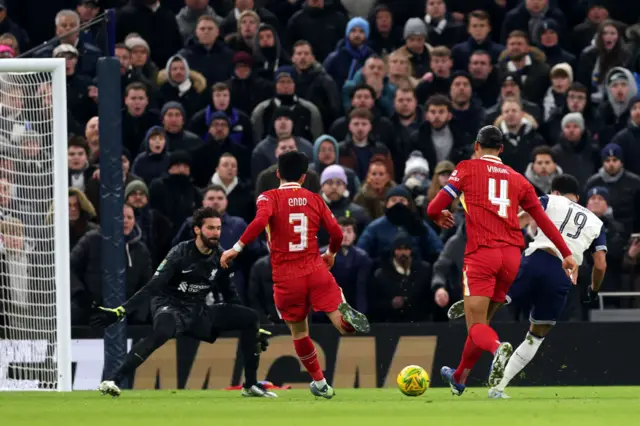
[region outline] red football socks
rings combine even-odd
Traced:
[[[465,384],[468,376],[472,369],[479,359],[483,352],[484,351],[476,346],[470,337],[467,337],[459,366],[457,367],[453,376],[456,383]]]
[[[323,373],[317,357],[317,353],[314,345],[309,336],[299,339],[293,341],[295,350],[300,360],[315,382],[316,381],[320,381],[324,379]]]
[[[342,316],[341,321],[341,326],[344,331],[348,333],[355,333],[355,330],[352,325],[346,322]]]
[[[474,324],[470,329],[468,335],[476,346],[482,350],[490,352],[493,355],[499,347],[500,343],[497,333],[489,325],[483,324]]]

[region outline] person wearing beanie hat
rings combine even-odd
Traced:
[[[331,180],[336,179],[343,183],[346,188],[347,182],[347,177],[345,171],[343,167],[339,165],[331,165],[324,169],[321,175],[320,182],[321,185],[324,185],[327,181]]]
[[[404,181],[419,174],[418,179],[422,182],[429,178],[430,172],[429,165],[428,163],[420,151],[413,151],[410,155],[405,164],[404,173]]]
[[[463,24],[453,19],[448,19],[447,3],[443,1],[426,1],[426,14],[423,21],[426,24],[427,32],[426,38],[432,46],[445,46],[450,49],[456,44],[461,42],[467,37],[467,33]]]
[[[502,104],[506,99],[513,98],[519,99],[523,110],[525,112],[533,117],[537,123],[543,123],[543,112],[539,105],[524,98],[522,94],[522,89],[523,85],[521,77],[517,72],[507,72],[500,75],[500,97],[497,103],[486,111],[486,122],[490,123],[494,123],[497,118],[502,114]]]
[[[419,79],[423,77],[426,73],[430,71],[430,52],[433,48],[427,42],[428,29],[424,21],[419,18],[410,18],[405,23],[403,32],[405,43],[397,52],[409,58],[413,72],[412,77]]]
[[[592,188],[587,191],[587,200],[589,201],[592,197],[597,196],[601,197],[607,204],[610,202],[610,197],[609,190],[605,187],[598,186]]]
[[[614,136],[612,143],[619,145],[624,153],[626,158],[625,165],[625,170],[640,176],[640,96],[636,96],[630,100],[630,119],[626,127]]]
[[[405,40],[412,36],[422,37],[426,41],[428,32],[427,27],[424,21],[419,18],[411,18],[405,23],[403,32],[403,36]]]
[[[335,50],[327,56],[323,64],[326,71],[334,80],[338,88],[342,88],[346,81],[353,79],[355,75],[364,65],[364,63],[368,57],[375,54],[374,50],[367,43],[370,30],[369,24],[363,17],[354,17],[348,23],[346,27],[344,40],[339,42]]]
[[[548,122],[551,118],[559,113],[563,108],[566,103],[566,99],[567,93],[573,81],[573,71],[571,67],[568,63],[560,63],[552,67],[550,73],[551,85],[548,89],[543,99],[543,109],[545,122]]]
[[[133,174],[143,179],[143,180],[149,186],[153,180],[165,174],[168,169],[169,163],[169,158],[166,134],[164,130],[161,126],[153,126],[148,130],[143,143],[144,147],[144,151],[140,152],[133,162],[132,170]]]
[[[557,163],[562,169],[564,174],[568,174],[577,178],[582,188],[590,177],[597,169],[597,157],[599,149],[590,132],[586,130],[584,118],[581,113],[569,113],[564,116],[561,121],[560,134],[558,142],[552,149]]]
[[[566,114],[563,118],[561,122],[561,126],[563,129],[569,124],[575,124],[579,128],[580,132],[584,132],[585,128],[585,122],[583,117],[581,113],[577,112]]]
[[[276,69],[273,74],[274,78],[274,82],[277,83],[281,78],[285,78],[287,77],[294,81],[293,82],[295,85],[295,70],[292,66],[286,65],[285,65]]]
[[[136,208],[135,202],[129,202],[134,200],[129,200],[130,196],[135,195],[142,195],[148,197],[149,195],[149,190],[147,186],[144,181],[140,180],[133,180],[125,187],[124,196],[125,202],[131,204]],[[134,194],[138,192],[141,194]]]
[[[268,80],[274,79],[274,72],[283,66],[291,63],[291,58],[285,49],[281,45],[280,38],[275,28],[267,24],[261,23],[258,30],[258,35],[255,39],[254,54],[256,64],[255,68],[258,75]],[[291,72],[293,78],[293,69]]]
[[[576,56],[567,51],[560,46],[559,39],[559,27],[557,23],[554,19],[545,19],[540,27],[539,26],[537,37],[538,42],[537,44],[542,51],[546,55],[547,64],[552,67],[561,63],[566,63],[573,67],[577,67]]]
[[[166,135],[168,147],[173,151],[178,150],[183,150],[189,152],[193,152],[203,145],[203,141],[197,135],[185,129],[186,119],[187,119],[185,109],[181,103],[174,101],[169,101],[163,105],[160,116]],[[143,146],[142,144],[141,151]]]
[[[157,65],[150,59],[150,48],[148,43],[138,33],[131,33],[126,36],[124,44],[129,49],[131,56],[131,66],[134,71],[139,73],[145,77],[150,82],[156,82],[157,80],[159,70]]]

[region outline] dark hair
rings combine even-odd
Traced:
[[[115,43],[114,49],[124,49],[130,52],[131,52],[131,50],[126,44],[122,43],[117,43],[116,45]]]
[[[563,174],[553,179],[551,186],[551,191],[556,191],[563,195],[569,194],[578,195],[580,194],[580,185],[578,181],[574,176],[567,174]]]
[[[373,115],[371,111],[365,108],[357,108],[352,110],[349,114],[349,122],[355,118],[365,119],[372,123],[373,121]]]
[[[313,47],[309,41],[305,40],[302,39],[295,42],[293,46],[292,52],[295,53],[295,49],[298,47],[303,46],[309,46],[311,50],[312,55],[313,53]]]
[[[602,83],[610,70],[620,63],[624,64],[628,61],[629,57],[623,45],[623,39],[624,33],[614,20],[608,19],[600,23],[597,30],[595,38],[595,47],[598,54],[598,63],[599,63],[597,79],[597,83]],[[616,43],[610,51],[606,50],[603,39],[603,35],[605,27],[614,27],[618,33],[618,39]]]
[[[473,10],[468,16],[469,22],[471,18],[473,18],[485,21],[490,21],[490,17],[488,13],[486,11],[482,10]]]
[[[355,229],[357,228],[357,222],[352,216],[349,216],[345,217],[341,217],[337,220],[339,225],[344,227],[351,226]]]
[[[350,97],[352,101],[356,94],[356,93],[361,90],[368,90],[375,101],[376,97],[376,93],[374,89],[369,85],[365,83],[362,83],[357,85],[351,90]]]
[[[583,93],[588,94],[588,89],[582,83],[578,82],[573,82],[569,88],[567,92],[574,91]]]
[[[216,210],[211,207],[201,207],[194,212],[193,217],[193,227],[201,228],[203,225],[206,219],[211,218],[222,218],[222,215]]]
[[[435,107],[446,106],[450,113],[452,109],[452,105],[450,99],[446,96],[442,94],[436,94],[429,97],[425,105],[425,111],[431,106],[437,106]]]
[[[491,63],[491,55],[488,51],[480,49],[479,49],[472,52],[470,57],[476,55],[485,55],[489,57]]]
[[[230,88],[228,84],[224,82],[217,82],[219,83],[215,83],[212,87],[212,92],[219,92],[226,91],[230,91]]]
[[[222,158],[232,158],[237,160],[236,156],[233,154],[229,152],[225,152],[220,156],[219,163]]]
[[[532,155],[531,158],[533,162],[535,162],[538,155],[547,155],[551,157],[554,163],[556,162],[555,154],[553,152],[551,148],[547,145],[544,145],[537,147],[532,151]]]
[[[220,185],[217,184],[213,184],[208,186],[201,192],[203,196],[210,192],[222,192],[225,196],[226,199],[226,192],[225,188]]]
[[[525,39],[529,44],[529,36],[524,31],[518,30],[514,30],[510,32],[507,38],[507,41],[512,38],[521,38]]]
[[[202,21],[208,21],[213,22],[219,29],[219,25],[217,21],[212,16],[208,15],[203,15],[199,17],[196,22],[196,26]]]
[[[288,182],[296,182],[300,180],[302,176],[307,173],[309,166],[309,162],[307,156],[303,153],[296,151],[291,151],[278,156],[278,169],[281,179],[282,179]]]
[[[88,143],[84,137],[72,135],[69,139],[68,142],[68,148],[73,147],[77,147],[82,148],[87,156],[88,158],[90,151]]]
[[[498,149],[502,146],[503,140],[503,135],[501,131],[495,126],[490,125],[484,127],[480,129],[477,135],[476,140],[483,148],[494,149]]]
[[[140,82],[133,82],[126,86],[125,91],[125,97],[128,96],[129,92],[133,90],[143,90],[148,97],[148,90],[146,85]]]

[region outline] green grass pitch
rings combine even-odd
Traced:
[[[360,425],[367,426],[446,425],[481,426],[487,425],[542,426],[558,425],[567,426],[604,426],[640,424],[640,387],[578,387],[514,388],[509,389],[511,400],[487,400],[485,388],[471,388],[461,397],[453,397],[447,389],[430,389],[421,397],[405,397],[394,389],[337,389],[335,398],[331,400],[316,399],[306,390],[279,391],[279,399],[242,398],[238,392],[226,391],[124,391],[119,399],[103,396],[96,392],[50,393],[0,393],[0,424],[8,426],[70,426],[74,425],[101,426],[155,426],[166,425],[189,426],[231,426],[240,425],[273,426],[343,426]]]

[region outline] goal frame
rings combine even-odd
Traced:
[[[55,281],[56,291],[56,334],[57,344],[55,349],[57,369],[57,391],[72,391],[71,327],[70,296],[70,252],[69,237],[68,190],[67,131],[66,79],[65,58],[14,58],[0,61],[0,73],[33,73],[46,72],[51,73],[52,91],[53,164],[54,238]]]

